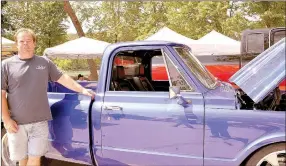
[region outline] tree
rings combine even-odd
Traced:
[[[262,28],[281,27],[285,27],[285,21],[286,17],[285,13],[286,7],[285,2],[275,2],[263,1],[261,2],[247,2],[243,3],[242,8],[245,13],[248,17],[256,18],[257,20],[254,22],[256,23],[255,27],[258,28]]]
[[[79,15],[80,19],[87,24],[88,31],[87,35],[102,40],[110,42],[137,40],[143,40],[157,31],[165,25],[179,33],[193,39],[198,39],[213,30],[215,30],[223,34],[239,40],[241,32],[246,29],[269,27],[285,26],[285,2],[248,2],[226,1],[215,2],[207,1],[194,2],[178,1],[159,1],[141,2],[119,1],[114,1],[110,2],[94,2],[90,3],[82,2],[76,2],[74,3],[76,11]],[[255,21],[255,17],[260,18]]]
[[[200,2],[187,2],[182,1],[178,2],[167,2],[166,4],[167,10],[166,14],[167,20],[167,26],[173,30],[177,32],[193,39],[197,39],[206,32],[209,30],[208,29],[204,22],[203,23],[201,19],[198,19],[199,13],[199,11],[198,6]]]
[[[1,12],[1,33],[3,34],[6,32],[4,31],[14,30],[13,26],[7,21],[7,19],[3,13],[3,9]],[[7,5],[7,1],[1,1],[1,8],[2,8]]]
[[[231,28],[241,31],[245,27],[247,20],[241,14],[237,13],[237,6],[235,3],[223,2],[186,2],[182,1],[170,2],[123,2],[117,1],[115,2],[106,2],[94,3],[91,5],[81,2],[74,3],[79,14],[79,18],[84,22],[87,22],[88,31],[87,35],[110,42],[137,40],[143,40],[157,31],[162,27],[167,26],[179,33],[191,38],[196,39],[200,38],[213,29],[217,31],[234,37],[239,38],[238,33],[232,31]],[[232,18],[227,13],[230,8],[232,9]]]
[[[72,21],[75,28],[76,28],[78,36],[80,37],[84,37],[85,35],[82,28],[80,23],[79,23],[78,19],[73,10],[69,2],[70,1],[64,1],[64,9],[67,14],[68,14]],[[90,69],[90,80],[98,80],[97,68],[96,64],[92,59],[88,59],[87,61],[89,65]]]
[[[145,37],[158,29],[158,24],[160,28],[165,25],[164,21],[164,17],[161,17],[165,11],[163,2],[140,2],[118,1],[114,1],[110,2],[102,2],[94,3],[90,5],[86,5],[86,3],[80,2],[74,3],[76,9],[79,14],[79,17],[82,21],[87,23],[88,33],[86,34],[98,39],[113,43],[121,41],[130,41],[140,39]]]
[[[142,40],[153,34],[157,31],[165,26],[167,21],[167,18],[165,14],[163,14],[167,12],[167,9],[165,3],[166,2],[160,1],[151,2],[153,1],[149,2],[144,2],[141,11],[141,17],[140,15],[141,20],[140,20],[138,32],[139,34],[137,38],[138,39]]]
[[[92,3],[89,5],[85,5],[85,3],[81,2],[74,3],[75,8],[79,14],[79,19],[87,24],[88,31],[87,35],[94,38],[108,42],[112,43],[122,41],[127,41],[134,40],[137,36],[138,22],[140,10],[140,6],[142,2],[131,2],[114,1],[110,2],[102,2]]]
[[[63,8],[63,3],[57,2],[9,2],[3,7],[2,11],[4,16],[8,20],[4,20],[4,24],[7,22],[16,29],[10,29],[3,35],[8,36],[12,36],[17,29],[25,27],[26,28],[30,28],[34,30],[37,36],[37,43],[36,54],[41,55],[46,48],[54,46],[63,43],[66,39],[67,35],[66,34],[67,27],[64,23],[67,17],[66,13],[62,10]]]

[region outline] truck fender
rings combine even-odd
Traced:
[[[236,160],[240,162],[238,163],[241,163],[250,156],[258,150],[264,147],[272,144],[284,142],[286,141],[285,136],[285,134],[281,133],[275,133],[261,137],[260,138],[256,140],[251,143],[246,147],[237,155]]]

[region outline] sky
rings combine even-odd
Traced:
[[[90,7],[95,6],[100,6],[101,2],[99,1],[95,1],[91,2],[93,1],[87,2],[82,2],[72,1],[70,2],[72,6],[73,4],[77,3],[80,3],[80,5],[85,5],[86,7],[86,5]],[[67,24],[69,27],[67,30],[68,35],[70,33],[77,33],[75,27],[74,27],[72,22],[70,18],[68,18],[68,19],[69,22]],[[84,23],[82,26],[83,26],[83,30],[86,34],[87,31],[87,28],[84,27]]]
[[[68,22],[64,24],[68,25],[69,29],[68,27],[67,32],[69,34],[73,33],[71,34],[76,34],[77,33],[75,28],[70,18],[68,18]],[[83,30],[86,34],[87,30],[83,25]]]
[[[70,27],[67,29],[67,33],[69,34],[72,33],[76,33],[75,27],[74,27],[72,23],[69,22],[67,25]]]

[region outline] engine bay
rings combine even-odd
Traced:
[[[240,104],[240,109],[255,110],[259,110],[278,111],[286,111],[286,93],[285,91],[283,92],[277,87],[270,93],[261,101],[257,103],[256,103],[242,90],[241,89],[237,90],[237,97]]]

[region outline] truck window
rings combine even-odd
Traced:
[[[168,77],[165,63],[164,62],[163,56],[159,55],[155,56],[151,59],[151,77],[152,81],[168,81]]]
[[[183,76],[183,75],[178,69],[167,55],[168,54],[164,53],[164,57],[165,63],[163,64],[166,64],[167,70],[169,76],[169,80],[171,85],[169,86],[178,86],[183,91],[194,91],[194,90],[187,82]]]
[[[255,29],[249,29],[245,30],[242,32],[241,45],[241,54],[244,56],[253,55],[255,56],[261,53],[277,42],[279,41],[286,36],[286,31],[285,27],[280,27],[279,28],[275,28]]]
[[[146,65],[142,64],[142,61],[141,52],[137,51],[125,51],[117,54],[114,59],[112,69],[112,77],[110,83],[110,91],[150,91],[154,90],[154,89],[148,79],[145,75],[145,71]]]
[[[147,50],[125,51],[121,52],[116,55],[113,62],[112,73],[112,77],[110,82],[110,86],[109,90],[112,91],[161,91],[168,92],[170,84],[173,86],[177,86],[181,87],[181,90],[193,91],[193,88],[187,84],[183,76],[169,59],[165,60],[163,58],[162,52],[159,48],[155,50]],[[154,80],[152,74],[154,65],[155,67],[159,66],[161,69],[159,73],[157,72],[158,79],[163,73],[164,79],[162,80]],[[168,68],[170,79],[168,77],[167,70],[166,69],[168,65]]]
[[[268,49],[268,44],[269,44],[266,39],[266,41],[265,42],[265,38],[263,33],[252,33],[254,34],[250,34],[247,36],[246,43],[246,51],[250,54],[257,54],[264,51],[267,47]]]
[[[128,78],[135,76],[137,71],[136,71],[138,67],[141,63],[142,59],[138,57],[136,57],[120,55],[121,56],[116,56],[115,60],[114,61],[113,67],[122,66],[124,68],[125,76]]]
[[[177,52],[178,56],[180,56],[189,69],[206,88],[212,89],[216,88],[217,84],[217,80],[215,78],[199,61],[191,52],[189,49],[190,48],[182,47],[173,47],[176,52]]]
[[[271,45],[275,44],[276,43],[285,37],[286,37],[286,33],[285,29],[281,29],[283,28],[280,29],[276,29],[278,30],[274,29],[274,32],[271,33],[271,40],[270,38]]]

